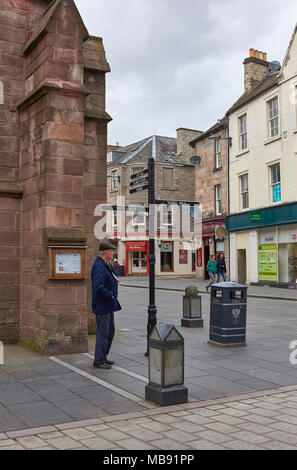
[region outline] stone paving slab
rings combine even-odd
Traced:
[[[214,400],[215,404],[210,404],[208,401],[162,408],[162,410],[147,410],[132,414],[105,417],[105,422],[99,419],[68,423],[60,425],[8,433],[2,433],[0,443],[0,450],[29,450],[50,449],[66,450],[75,449],[110,450],[122,449],[135,450],[262,450],[270,449],[281,450],[297,450],[296,426],[284,428],[279,420],[278,410],[280,405],[284,407],[290,399],[293,409],[297,411],[297,386],[289,391],[285,388],[263,393],[256,392],[248,401],[254,402],[246,404],[247,399],[240,400],[239,396]],[[270,418],[267,423],[257,424],[252,422],[253,416],[248,412],[256,406],[261,410],[274,412],[274,417]],[[242,413],[240,419],[232,417],[233,411]],[[225,423],[225,418],[231,418],[230,424]],[[199,420],[200,424],[192,424]]]
[[[0,367],[0,433],[17,431],[26,428],[52,425],[95,418],[108,420],[113,416],[129,413],[142,413],[148,405],[144,400],[145,379],[148,374],[148,359],[144,356],[146,341],[147,306],[143,290],[120,286],[120,299],[124,310],[116,314],[116,334],[110,356],[121,369],[101,370],[92,368],[92,355],[79,354],[60,356],[59,363],[25,350],[19,346],[5,346],[5,364]],[[282,387],[281,398],[297,384],[296,366],[290,364],[290,342],[297,339],[296,308],[294,302],[248,299],[247,331],[248,347],[222,349],[208,345],[209,317],[209,296],[203,296],[202,303],[206,327],[193,330],[181,328],[185,341],[185,382],[189,390],[190,405],[200,402],[207,400],[213,405],[216,399],[222,397],[227,400],[236,394],[243,400],[251,399],[256,390],[259,394]],[[180,326],[182,302],[181,293],[157,291],[158,320]],[[262,407],[253,407],[251,414],[259,417],[255,424],[266,425],[261,420],[275,419],[277,407],[269,408],[269,403]],[[230,420],[243,419],[248,415],[243,409],[226,407],[221,424],[232,425]],[[280,408],[283,421],[290,425],[296,425],[294,410],[290,412]],[[94,350],[94,337],[90,337],[89,348],[91,354]],[[295,407],[294,396],[290,396],[291,409]],[[203,426],[210,423],[191,422],[197,426]],[[145,378],[132,377],[128,373],[135,373]],[[207,419],[211,416],[200,415]],[[108,384],[115,389],[108,389]],[[220,408],[213,409],[216,413]]]

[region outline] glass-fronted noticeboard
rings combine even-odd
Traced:
[[[49,255],[50,262],[50,266],[49,275],[50,279],[85,279],[86,275],[86,247],[50,247],[50,257]]]

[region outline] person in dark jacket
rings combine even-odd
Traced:
[[[117,260],[118,259],[114,259],[113,263],[112,264],[115,274],[118,276],[120,275],[120,266]]]
[[[117,299],[118,295],[118,279],[112,267],[111,263],[114,253],[115,248],[110,242],[104,241],[99,244],[99,255],[93,264],[91,272],[92,288],[92,310],[96,317],[97,328],[95,354],[93,366],[104,369],[110,369],[114,362],[107,359],[113,340],[115,331],[114,316],[114,312],[122,309]]]
[[[220,253],[218,258],[217,261],[217,284],[220,280],[221,275],[222,277],[224,282],[226,282],[226,267],[224,255],[223,253]]]

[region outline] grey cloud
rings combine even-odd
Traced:
[[[181,126],[204,130],[217,121],[243,92],[243,59],[248,56],[250,47],[267,51],[269,60],[283,60],[297,17],[296,0],[222,0],[75,0],[90,33],[103,37],[106,53],[112,69],[107,78],[107,109],[114,119],[109,126],[109,144],[118,140],[124,145],[153,134],[175,136],[175,129]]]

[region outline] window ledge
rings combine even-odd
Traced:
[[[280,136],[276,136],[265,141],[264,144],[265,145],[269,145],[271,143],[281,140],[282,137],[279,135]]]
[[[249,149],[246,149],[242,151],[236,155],[236,158],[246,154],[249,153]]]
[[[215,173],[221,171],[222,171],[223,167],[222,169],[222,166],[218,167],[213,169],[213,173]]]

